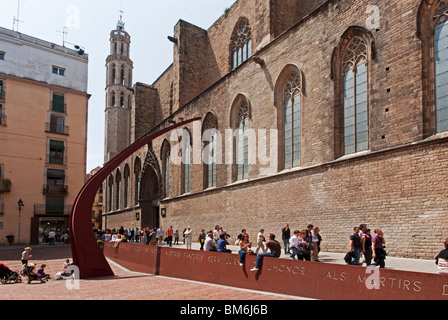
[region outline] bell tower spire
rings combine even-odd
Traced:
[[[125,24],[123,21],[123,11],[120,9],[120,18],[115,29],[110,33],[110,53],[106,60],[106,67],[107,71],[106,80],[106,98],[105,141],[105,161],[106,163],[130,145],[130,128],[132,87],[133,63],[130,57],[130,51],[131,37],[125,30]]]

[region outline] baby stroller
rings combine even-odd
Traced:
[[[32,281],[38,281],[41,283],[45,283],[46,281],[40,277],[35,273],[35,265],[33,264],[29,264],[25,266],[23,272],[26,277],[27,275],[28,280],[27,281],[28,284],[31,284]]]
[[[20,283],[23,281],[22,280],[18,272],[15,272],[9,269],[6,265],[2,264],[0,264],[0,281],[2,284],[15,283]]]

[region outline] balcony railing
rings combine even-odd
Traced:
[[[46,132],[49,133],[53,133],[65,135],[69,135],[69,127],[64,125],[55,124],[48,122],[46,122]]]
[[[57,196],[62,195],[68,195],[68,186],[62,185],[51,185],[45,184],[43,187],[43,194],[46,195],[53,195]]]
[[[72,206],[67,205],[63,207],[57,206],[51,206],[43,204],[38,204],[34,205],[34,214],[37,215],[48,215],[52,214],[59,215],[70,215],[70,214],[72,210]]]
[[[8,180],[2,179],[4,180],[0,180],[0,193],[6,193],[11,191],[11,182]]]

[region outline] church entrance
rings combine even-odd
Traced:
[[[141,217],[142,228],[150,227],[157,228],[160,226],[160,208],[159,206],[161,198],[161,194],[159,184],[159,180],[156,173],[152,167],[148,166],[146,171],[143,174],[141,185],[141,201],[140,199],[141,210],[140,219]]]

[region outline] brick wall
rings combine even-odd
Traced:
[[[238,96],[247,97],[251,107],[250,127],[256,129],[281,129],[282,95],[285,78],[292,69],[303,75],[302,114],[302,145],[301,168],[271,173],[266,177],[262,175],[263,164],[259,163],[250,166],[249,181],[233,182],[232,165],[217,165],[217,187],[204,191],[204,165],[192,165],[191,193],[181,195],[181,167],[172,164],[170,168],[170,199],[160,199],[159,207],[167,209],[167,218],[161,221],[164,226],[171,225],[180,230],[190,224],[198,233],[201,228],[210,229],[216,224],[223,225],[233,236],[243,228],[249,229],[253,238],[260,227],[277,234],[286,222],[294,228],[303,228],[309,223],[319,225],[325,240],[323,250],[344,251],[348,249],[348,238],[354,226],[365,222],[372,228],[381,227],[386,235],[390,254],[406,257],[432,258],[448,235],[443,226],[448,223],[446,190],[448,145],[445,135],[429,134],[424,116],[430,106],[424,99],[422,73],[423,57],[422,42],[418,36],[418,17],[420,1],[393,1],[342,0],[315,3],[310,9],[320,8],[308,14],[296,13],[306,17],[261,49],[257,54],[266,64],[261,66],[251,60],[229,73],[229,39],[235,25],[241,16],[247,17],[253,27],[254,48],[267,36],[271,37],[270,17],[277,17],[287,10],[282,5],[270,14],[268,1],[237,1],[207,32],[214,56],[205,59],[215,59],[218,72],[215,83],[207,85],[203,92],[172,114],[175,120],[203,117],[210,111],[216,116],[219,130],[223,137],[230,126],[231,108]],[[369,39],[369,152],[343,157],[340,144],[341,134],[340,110],[342,97],[340,60],[344,35],[360,31]],[[175,72],[170,68],[156,83],[163,117],[167,118],[169,81]],[[368,30],[366,26],[370,14],[366,12],[370,5],[378,5],[381,21],[379,29]],[[169,135],[151,144],[160,165],[160,152],[163,139],[170,139]],[[170,124],[165,121],[153,130],[164,128]],[[177,142],[171,142],[171,150],[175,150]],[[286,29],[285,25],[279,25],[276,30]],[[148,150],[141,150],[142,160]],[[192,137],[197,144],[200,137]],[[201,70],[190,66],[190,70]]]

